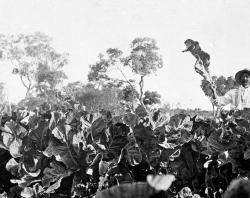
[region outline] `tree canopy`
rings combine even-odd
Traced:
[[[54,90],[57,85],[64,79],[66,78],[66,74],[62,70],[63,66],[65,66],[68,62],[67,58],[67,54],[57,52],[52,46],[52,39],[45,34],[39,32],[31,34],[5,35],[0,35],[0,42],[1,58],[10,61],[13,68],[13,73],[19,76],[23,86],[27,89],[26,96],[34,94],[44,94],[46,95],[48,91]]]

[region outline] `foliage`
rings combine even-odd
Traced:
[[[151,105],[156,104],[161,102],[160,97],[161,99],[161,95],[155,91],[147,91],[144,93],[143,104],[147,105]]]
[[[10,103],[7,99],[5,92],[5,84],[1,82],[0,83],[0,110],[1,114],[7,114],[11,112],[11,109],[13,105],[11,104]]]
[[[27,95],[32,94],[32,92],[36,92],[40,94],[44,94],[48,95],[48,90],[54,90],[57,84],[67,77],[62,70],[62,67],[67,64],[66,54],[59,53],[52,47],[51,42],[51,38],[44,34],[39,32],[32,34],[4,35],[0,35],[0,47],[2,54],[1,58],[9,61],[12,65],[13,69],[13,73],[18,75],[23,85],[27,91]]]
[[[157,51],[158,49],[156,41],[154,39],[145,37],[146,38],[136,38],[132,41],[131,46],[131,50],[132,48],[131,54],[127,57],[126,58],[126,64],[130,66],[132,69],[132,71],[141,76],[145,76],[157,71],[157,69],[162,67],[163,65],[162,59],[160,55],[159,55]]]
[[[98,58],[100,59],[94,64],[90,66],[90,71],[88,75],[88,81],[98,85],[98,87],[110,87],[108,88],[117,87],[122,87],[125,82],[131,84],[132,81],[133,83],[133,80],[128,80],[124,74],[122,70],[118,65],[121,64],[122,57],[122,51],[116,48],[109,48],[108,50],[107,48],[105,55],[101,54],[99,54]],[[117,70],[122,74],[125,79],[123,80],[110,77],[107,72],[113,69]]]
[[[52,198],[69,197],[75,198],[106,197],[106,195],[124,196],[124,192],[131,197],[220,197],[234,177],[250,177],[250,110],[246,109],[239,111],[222,112],[218,118],[197,116],[201,111],[200,109],[190,110],[175,109],[171,112],[168,104],[158,109],[147,107],[160,102],[160,96],[157,92],[143,91],[144,77],[153,73],[163,65],[155,40],[150,38],[135,38],[130,46],[132,50],[129,56],[123,58],[123,53],[119,49],[113,48],[108,49],[104,55],[100,55],[97,63],[90,66],[89,80],[91,84],[84,85],[80,82],[69,83],[60,92],[55,88],[65,76],[61,69],[67,62],[64,56],[56,52],[50,45],[50,39],[45,35],[38,33],[33,35],[21,35],[1,38],[2,57],[12,61],[19,67],[14,70],[19,76],[29,92],[34,88],[37,92],[37,97],[27,96],[18,106],[24,106],[1,116],[0,123],[0,154],[1,158],[0,167],[0,197]],[[123,74],[117,66],[121,64],[131,68],[134,73],[140,76],[139,94],[136,89],[135,81],[127,79],[125,75],[123,80],[111,78],[107,75],[108,70],[115,67]],[[235,86],[233,78],[214,77],[217,87],[218,94],[222,95]],[[209,83],[203,80],[201,85],[206,95],[211,96]],[[134,104],[139,98],[140,104]],[[124,112],[123,105],[127,108]]]
[[[139,96],[139,94],[136,89],[135,87],[127,85],[128,86],[126,86],[120,91],[119,96],[120,99],[125,101],[128,102],[132,102],[136,100]]]
[[[132,50],[129,56],[127,56],[124,60],[124,64],[129,66],[136,75],[137,73],[140,77],[140,81],[139,83],[140,91],[139,100],[143,105],[143,95],[144,81],[144,77],[149,75],[152,73],[156,72],[157,70],[158,69],[163,67],[163,62],[162,58],[158,53],[158,49],[157,44],[155,40],[151,38],[146,37],[144,38],[136,38],[132,41],[131,48]]]
[[[222,96],[231,89],[236,88],[237,86],[237,84],[235,80],[231,77],[226,78],[223,76],[218,76],[220,77],[213,76],[212,78],[216,85],[216,91],[218,95],[218,96]],[[206,96],[208,96],[212,98],[212,90],[210,86],[211,86],[209,82],[204,79],[203,79],[201,83],[201,87],[204,92]]]
[[[104,111],[97,116],[78,107],[75,102],[70,102],[67,109],[52,109],[47,106],[40,107],[34,112],[19,109],[10,116],[6,116],[1,119],[1,156],[8,154],[4,163],[5,169],[1,167],[2,174],[9,175],[11,183],[7,184],[3,182],[4,189],[10,197],[16,194],[23,197],[91,197],[104,189],[120,184],[139,182],[146,182],[147,175],[174,174],[176,179],[167,191],[167,195],[183,197],[187,194],[192,195],[198,194],[204,197],[206,192],[220,193],[225,190],[230,181],[237,176],[249,176],[249,154],[250,126],[249,109],[235,112],[222,112],[220,119],[216,120],[211,119],[207,120],[182,114],[177,114],[170,117],[160,110],[155,110],[150,113],[138,111],[138,115],[133,113],[126,113],[114,116],[108,111]],[[151,185],[155,184],[150,178]]]
[[[216,87],[216,93],[218,96],[222,96],[226,94],[225,93],[232,89],[236,88],[237,86],[237,84],[233,77],[229,77],[227,78],[223,76],[219,76],[219,77],[216,76],[212,76],[212,79]],[[212,99],[214,94],[213,90],[212,90],[210,82],[205,79],[202,79],[201,83],[201,87],[206,96],[207,96]],[[215,107],[213,102],[212,103],[213,109],[213,113],[215,116],[214,107]]]
[[[86,107],[86,110],[93,112],[98,112],[102,110],[109,110],[114,113],[118,113],[119,112],[121,107],[120,104],[120,100],[118,96],[120,92],[120,90],[116,88],[107,88],[99,89],[92,87],[83,86],[81,90],[78,90],[75,94],[75,98],[78,102]]]
[[[124,101],[128,102],[128,106],[134,106],[130,104],[139,99],[140,105],[145,105],[143,101],[148,104],[151,103],[151,104],[158,103],[159,94],[155,92],[147,92],[147,95],[144,101],[144,77],[156,72],[160,68],[164,65],[161,57],[158,52],[158,48],[157,44],[155,40],[151,38],[146,37],[144,38],[136,38],[132,41],[131,46],[131,50],[130,55],[124,56],[122,51],[116,48],[109,48],[105,54],[99,54],[99,60],[94,64],[90,65],[90,71],[88,77],[89,82],[94,83],[97,87],[120,88],[121,90],[120,96]],[[137,86],[139,85],[139,94],[136,90],[136,81],[128,78],[125,74],[125,71],[127,65],[134,74],[138,75],[140,79]],[[122,79],[118,79],[110,77],[108,73],[113,70],[117,71],[122,75]],[[133,93],[129,98],[128,93]]]

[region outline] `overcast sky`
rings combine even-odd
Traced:
[[[190,54],[181,52],[185,47],[183,43],[187,38],[199,41],[202,48],[211,55],[211,61],[210,70],[212,75],[233,76],[240,68],[249,68],[250,50],[250,1],[246,0],[235,1],[229,0],[105,0],[0,0],[0,33],[5,34],[31,33],[39,31],[45,33],[53,38],[55,47],[59,52],[69,52],[69,65],[65,67],[65,72],[68,76],[70,81],[80,80],[86,82],[89,65],[97,62],[97,55],[104,52],[108,47],[116,47],[126,51],[134,37],[151,37],[157,40],[164,62],[164,67],[158,71],[156,75],[146,78],[146,89],[158,91],[167,102],[174,103],[180,102],[182,107],[211,109],[211,104],[200,88],[201,77],[194,70],[194,59]],[[24,97],[24,90],[19,80],[11,74],[11,70],[5,63],[0,63],[0,81],[6,82],[6,91],[10,100],[15,102]]]

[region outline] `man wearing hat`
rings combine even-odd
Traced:
[[[235,76],[235,78],[236,82],[240,85],[237,89],[233,89],[227,92],[224,96],[218,97],[215,99],[214,103],[217,105],[224,106],[229,104],[231,105],[231,109],[236,109],[240,110],[246,108],[250,108],[250,70],[248,69],[245,69],[238,71]]]

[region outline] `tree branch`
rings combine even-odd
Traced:
[[[123,71],[119,68],[115,68],[119,71],[120,71],[120,72],[124,78],[131,87],[133,89],[134,89],[133,85],[131,83],[126,77],[126,76]]]
[[[23,75],[20,75],[20,78],[23,85],[27,90],[28,92],[29,88],[25,83],[23,79]]]
[[[29,85],[28,86],[30,91],[31,87],[31,82],[28,72],[27,74],[27,78],[29,82]]]

